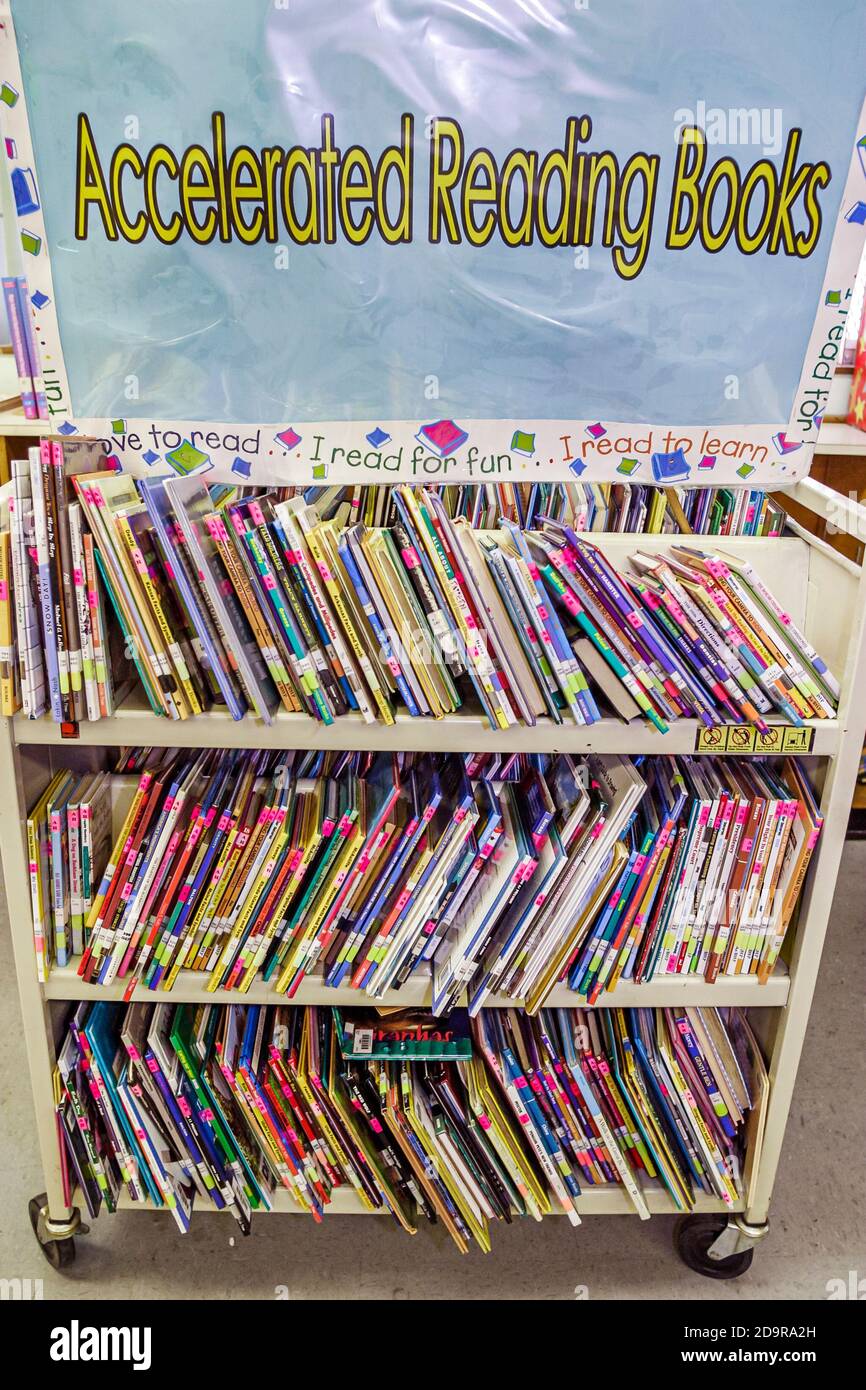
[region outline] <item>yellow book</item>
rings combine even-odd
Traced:
[[[664,522],[668,507],[667,498],[664,490],[658,489],[653,492],[648,512],[647,523],[647,531],[652,534],[662,533],[664,529]]]
[[[214,943],[219,940],[221,922],[228,919],[243,886],[245,869],[254,857],[261,829],[261,811],[265,803],[263,779],[257,780],[249,769],[245,774],[239,798],[239,816],[230,833],[231,844],[225,868],[221,876],[218,893],[212,900],[211,909],[201,941],[187,950],[186,967],[201,971],[206,970],[219,952]]]
[[[146,771],[142,775],[120,832],[112,848],[109,862],[105,870],[85,925],[85,930],[88,935],[91,955],[97,960],[108,942],[102,940],[102,910],[109,889],[120,864],[133,828],[138,819],[142,805],[148,793],[153,777],[152,773]]]
[[[424,1192],[429,1204],[444,1228],[451,1237],[460,1252],[464,1254],[468,1252],[469,1244],[451,1213],[434,1178],[435,1169],[429,1159],[423,1160],[410,1138],[412,1126],[404,1110],[406,1093],[411,1092],[411,1083],[406,1084],[406,1092],[401,1097],[401,1086],[406,1076],[405,1069],[401,1069],[400,1083],[393,1079],[388,1086],[383,1111],[385,1121],[406,1162],[414,1174],[416,1181]]]
[[[300,936],[294,943],[294,950],[276,982],[276,992],[282,994],[287,990],[297,970],[305,965],[309,949],[338,891],[348,874],[363,845],[365,836],[360,833],[356,817],[345,832],[343,845],[337,849],[335,860],[320,891],[317,895],[309,917]]]
[[[536,1014],[543,1005],[547,996],[556,983],[569,958],[575,953],[579,942],[607,897],[614,881],[628,856],[622,842],[618,841],[613,846],[611,865],[579,917],[568,930],[536,979],[527,992],[524,1003],[526,1014]]]
[[[53,960],[50,911],[47,901],[47,888],[43,871],[43,852],[44,837],[47,833],[47,806],[54,793],[54,787],[58,778],[54,778],[28,815],[26,825],[31,903],[38,977],[41,984],[47,980]]]
[[[302,1032],[297,1067],[294,1074],[299,1088],[316,1120],[318,1126],[333,1151],[337,1165],[342,1169],[359,1200],[368,1211],[373,1212],[377,1209],[360,1180],[354,1163],[335,1128],[331,1113],[311,1078],[310,1031],[312,1024],[312,1011],[306,1008],[303,1012]]]
[[[523,1200],[528,1215],[537,1220],[550,1213],[550,1204],[544,1184],[540,1181],[513,1125],[496,1092],[490,1084],[487,1069],[479,1059],[474,1057],[460,1066],[461,1073],[466,1081],[471,1107]]]
[[[324,792],[322,780],[305,781],[297,785],[298,793],[304,796],[301,810],[300,849],[297,865],[292,876],[291,891],[285,901],[290,902],[295,891],[302,886],[311,863],[321,844],[323,836],[323,812]],[[287,953],[291,949],[293,932],[289,930],[278,951],[275,969],[281,969]]]
[[[355,655],[362,674],[385,724],[394,724],[395,720],[387,692],[381,682],[351,614],[339,580],[338,556],[336,542],[336,532],[331,523],[322,523],[309,527],[306,511],[298,514],[312,556],[316,564],[339,621]]]
[[[221,901],[228,890],[231,879],[231,872],[240,851],[237,845],[240,815],[243,808],[243,799],[240,795],[233,811],[233,819],[214,870],[209,887],[194,916],[187,946],[184,951],[178,951],[167,977],[166,988],[170,989],[178,971],[182,968],[195,968],[196,959],[205,946],[207,933],[199,940],[199,934],[205,922],[211,922],[216,915]]]
[[[189,713],[195,715],[202,712],[202,706],[193,686],[187,666],[178,642],[165,614],[160,597],[152,580],[127,513],[121,512],[116,514],[114,520],[122,539],[126,546],[156,625],[151,624],[155,644],[161,640],[180,685],[185,701],[177,694],[178,707],[183,718]],[[146,611],[142,611],[142,618],[147,621]]]
[[[491,678],[492,668],[486,649],[480,642],[470,623],[471,619],[462,594],[433,527],[419,505],[413,490],[406,485],[401,485],[400,492],[412,519],[416,534],[438,578],[441,591],[445,596],[461,635],[468,659],[488,701],[489,715],[500,729],[508,728],[514,721],[512,716],[507,716],[501,700],[505,698],[497,691]]]
[[[139,582],[126,545],[113,523],[114,513],[141,505],[133,480],[126,475],[107,472],[77,476],[72,479],[109,580],[112,599],[127,630],[128,640],[134,644],[134,656],[153,702],[173,719],[180,717],[173,694],[166,686],[166,680],[175,683],[163,656],[154,649],[152,630],[145,617],[146,604],[135,601],[141,593]]]
[[[265,888],[273,871],[274,858],[283,837],[285,820],[285,807],[269,810],[260,843],[260,850],[266,857],[260,861],[251,885],[246,884],[241,909],[223,944],[216,961],[211,970],[210,978],[206,987],[207,992],[215,992],[221,984],[239,944],[243,939],[260,895]]]
[[[20,706],[18,695],[17,668],[12,619],[12,586],[11,535],[7,529],[0,532],[0,714],[10,717]]]
[[[627,940],[619,955],[614,969],[604,988],[606,993],[613,993],[621,977],[624,968],[630,957],[635,942],[646,920],[644,912],[638,911],[635,915]],[[643,902],[652,903],[659,882],[666,868],[672,848],[670,840],[661,851],[651,879],[644,892]]]
[[[617,1037],[621,1071],[621,1082],[625,1085],[635,1107],[640,1115],[654,1152],[664,1165],[664,1171],[670,1185],[676,1194],[675,1201],[684,1209],[690,1209],[694,1204],[687,1180],[656,1119],[653,1109],[647,1102],[642,1083],[635,1061],[631,1045],[623,1046],[627,1033],[622,1010],[614,1010],[614,1023]],[[662,1044],[660,1035],[663,1029],[657,1029],[660,1049]]]
[[[394,575],[392,562],[382,532],[368,530],[362,535],[361,543],[379,592],[383,599],[399,644],[398,659],[404,670],[410,667],[435,718],[440,718],[453,707],[437,675],[434,663],[418,659],[418,635],[423,635],[420,628],[413,621],[413,615]]]
[[[668,1040],[664,1023],[664,1016],[657,1016],[656,1032],[659,1049],[670,1074],[681,1103],[691,1118],[710,1179],[724,1201],[731,1207],[738,1199],[739,1194],[736,1186],[730,1177],[725,1159],[718,1147],[693,1096]]]

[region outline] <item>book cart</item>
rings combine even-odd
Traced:
[[[688,1267],[710,1277],[735,1278],[751,1265],[754,1246],[767,1234],[769,1209],[834,893],[866,724],[866,571],[792,520],[783,538],[724,538],[722,550],[750,560],[843,680],[837,720],[816,721],[796,731],[800,742],[785,749],[807,757],[826,821],[795,922],[773,975],[764,987],[753,977],[721,977],[714,983],[678,976],[638,985],[626,981],[598,999],[597,1006],[740,1006],[756,1010],[751,1019],[769,1060],[770,1094],[760,1158],[747,1172],[741,1201],[730,1211],[720,1199],[699,1194],[695,1211],[677,1221],[673,1243]],[[705,748],[695,720],[680,720],[664,735],[647,725],[610,718],[586,727],[561,727],[541,718],[535,726],[492,731],[478,715],[453,716],[439,721],[398,717],[395,727],[363,724],[356,714],[326,727],[303,715],[278,715],[269,727],[250,716],[238,722],[217,711],[179,723],[154,716],[139,696],[107,719],[72,727],[18,716],[3,720],[0,735],[0,843],[45,1191],[31,1200],[28,1211],[39,1244],[52,1266],[62,1269],[75,1259],[74,1235],[85,1232],[77,1207],[66,1206],[62,1181],[53,1089],[55,1020],[69,1000],[122,998],[124,980],[106,987],[82,982],[73,965],[53,969],[45,985],[38,982],[34,956],[25,829],[26,812],[58,767],[97,769],[106,749],[129,745],[247,748],[426,750],[648,754],[726,753],[724,728],[717,747]],[[785,494],[819,518],[831,514],[839,527],[837,494],[808,478]],[[666,535],[599,535],[592,536],[617,564],[635,549],[664,550],[671,541]],[[582,1215],[615,1215],[633,1211],[624,1190],[585,1190],[577,1205]],[[326,988],[314,978],[305,980],[294,999],[295,1004],[348,1005],[359,1002],[356,990]],[[202,977],[184,970],[171,994],[176,1002],[215,1002]],[[415,974],[402,990],[384,995],[380,1003],[421,1006],[429,1001],[429,985]],[[842,526],[854,538],[866,536],[866,507],[849,504]],[[675,1214],[669,1195],[659,1188],[645,1194],[652,1213]],[[353,1194],[337,1193],[331,1210],[338,1214],[363,1214]],[[257,980],[244,999],[261,1005],[278,999],[271,987]],[[569,989],[557,985],[547,1003],[565,1007],[579,1002]],[[276,1197],[275,1213],[300,1212],[286,1192]],[[488,1000],[487,1008],[520,1004],[500,997]],[[155,1000],[153,992],[137,987],[132,999]]]

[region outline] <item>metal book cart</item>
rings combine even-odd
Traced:
[[[703,979],[674,977],[637,986],[627,982],[598,1000],[598,1006],[740,1005],[749,1008],[769,1061],[770,1096],[759,1162],[746,1175],[744,1199],[730,1212],[719,1199],[701,1196],[693,1213],[678,1219],[674,1246],[688,1267],[712,1277],[733,1278],[749,1267],[755,1244],[767,1233],[769,1209],[834,893],[866,723],[866,571],[791,521],[791,534],[781,538],[725,538],[718,548],[751,561],[844,682],[838,718],[809,724],[805,743],[826,822],[795,923],[791,926],[783,960],[765,987],[751,977],[723,977],[710,986]],[[4,719],[0,743],[0,843],[45,1191],[29,1203],[35,1235],[49,1261],[59,1269],[74,1260],[74,1235],[84,1231],[77,1208],[66,1206],[61,1178],[53,1086],[55,1023],[62,1001],[121,998],[124,981],[106,988],[82,982],[73,966],[53,969],[46,984],[38,983],[33,946],[25,823],[27,810],[58,766],[94,768],[107,748],[129,745],[215,747],[376,748],[637,753],[694,753],[698,726],[683,720],[664,735],[647,726],[607,719],[588,727],[563,727],[541,720],[537,726],[492,732],[479,718],[466,716],[437,721],[403,718],[392,728],[345,717],[326,728],[302,715],[279,715],[271,726],[214,713],[180,723],[157,718],[144,708],[126,705],[111,718],[80,726],[72,739],[50,720]],[[808,479],[787,494],[803,507],[861,539],[866,538],[866,508],[848,503],[840,521],[840,496]],[[623,1190],[615,1187],[585,1191],[578,1208],[585,1215],[625,1214],[633,1210]],[[615,562],[624,561],[630,551],[666,549],[668,536],[594,535]],[[326,989],[314,979],[304,982],[294,1001],[301,1004],[357,1004],[355,991]],[[170,996],[177,1002],[213,1002],[200,976],[182,971]],[[429,985],[413,976],[405,989],[381,1002],[421,1005],[429,996]],[[647,1194],[652,1213],[675,1214],[668,1194],[658,1189]],[[337,1193],[332,1211],[362,1214],[352,1194]],[[268,986],[256,981],[245,999],[259,1004],[276,998]],[[569,990],[558,986],[548,1002],[563,1006],[577,1002]],[[298,1211],[286,1193],[274,1211]],[[152,992],[137,988],[134,999],[154,999]]]

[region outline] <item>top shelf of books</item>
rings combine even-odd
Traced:
[[[5,569],[16,577],[14,615],[18,654],[0,689],[18,743],[173,747],[501,753],[833,754],[847,706],[843,686],[858,570],[828,547],[801,535],[699,537],[588,531],[571,493],[563,516],[545,511],[530,528],[505,514],[493,530],[451,513],[451,495],[400,485],[389,491],[387,517],[324,519],[314,500],[289,488],[228,492],[197,477],[138,480],[102,468],[94,450],[46,442],[12,464]],[[0,618],[12,628],[9,596]]]

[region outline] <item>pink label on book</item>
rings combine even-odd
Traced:
[[[263,582],[266,589],[273,590],[276,588],[276,583],[272,575],[267,574],[263,576]]]
[[[453,814],[453,819],[456,824],[462,822],[466,814],[465,808],[458,807]]]
[[[544,604],[540,604],[537,610],[539,618],[543,622],[547,622],[549,618],[549,612]]]
[[[227,814],[223,814],[218,821],[217,829],[221,832],[226,831],[231,822],[230,816]]]
[[[810,834],[807,840],[807,849],[810,850],[814,849],[819,837],[820,831],[819,829],[814,829]]]
[[[402,673],[398,661],[393,657],[388,657],[386,663],[389,669],[393,675],[398,676]]]
[[[514,1084],[520,1089],[523,1089],[527,1087],[527,1083],[526,1078],[521,1076],[516,1079]]]
[[[132,1061],[136,1061],[140,1060],[140,1055],[137,1049],[134,1045],[130,1045],[127,1049],[129,1057]]]
[[[709,807],[704,807],[699,814],[699,825],[703,826],[707,823],[709,816]]]
[[[177,1099],[178,1107],[184,1118],[190,1118],[192,1114],[192,1110],[188,1102],[185,1097],[181,1095]]]
[[[374,1116],[369,1116],[369,1122],[371,1127],[375,1133],[383,1133],[383,1127],[380,1121]]]
[[[96,609],[98,605],[98,600],[96,592],[90,589],[87,596],[89,605],[91,609]]]
[[[325,562],[318,562],[318,567],[321,577],[326,584],[332,582],[333,577],[331,572]]]
[[[751,852],[755,839],[746,837],[742,843],[742,851],[745,855]]]
[[[491,1128],[491,1120],[485,1115],[482,1114],[478,1116],[478,1121],[483,1129],[487,1130]]]
[[[405,565],[408,569],[412,569],[420,565],[420,560],[416,550],[413,546],[408,546],[401,549],[401,555]]]
[[[735,824],[742,825],[747,820],[749,811],[748,803],[741,803],[737,811]]]
[[[636,610],[633,610],[624,616],[626,616],[626,620],[635,630],[643,626],[643,620],[640,613]]]
[[[569,591],[566,590],[561,596],[570,613],[575,614],[581,612],[581,607],[574,595]]]

